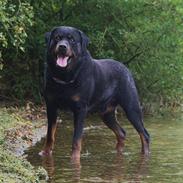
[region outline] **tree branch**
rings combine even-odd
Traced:
[[[137,57],[141,55],[143,52],[138,52],[140,53],[137,53],[131,57],[128,61],[124,62],[123,63],[123,64],[128,65]]]
[[[148,91],[151,87],[152,86],[158,82],[159,82],[160,79],[158,79],[154,81],[147,86]]]

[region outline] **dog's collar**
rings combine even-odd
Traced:
[[[75,80],[74,79],[70,81],[67,82],[62,80],[55,77],[52,77],[52,78],[56,83],[65,85],[74,83]]]
[[[84,64],[80,65],[80,67],[75,74],[72,80],[68,81],[64,81],[59,78],[52,76],[52,78],[55,82],[59,84],[66,85],[73,84],[76,80],[79,74],[83,67],[86,63],[82,63]]]
[[[53,76],[52,78],[55,82],[59,84],[66,85],[73,84],[76,80],[83,66],[81,65],[79,69],[77,71],[73,77],[73,79],[69,81],[64,81],[58,78]]]

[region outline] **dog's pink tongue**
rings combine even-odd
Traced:
[[[56,63],[57,61],[57,65],[59,65],[61,67],[66,67],[67,65],[67,61],[69,57],[67,57],[61,58],[63,57],[58,57]]]

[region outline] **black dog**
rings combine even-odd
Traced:
[[[62,26],[53,29],[51,32],[46,34],[47,46],[47,65],[46,76],[45,97],[47,109],[48,126],[46,142],[44,149],[39,153],[42,155],[47,155],[51,153],[53,148],[55,138],[54,138],[56,127],[57,109],[70,109],[74,115],[74,129],[72,149],[72,159],[79,159],[80,157],[82,133],[83,133],[83,126],[84,120],[88,112],[94,110],[99,112],[104,122],[115,134],[117,138],[117,143],[116,147],[118,151],[122,150],[124,144],[125,132],[118,123],[115,117],[115,109],[118,104],[123,108],[129,120],[137,131],[140,137],[142,145],[142,153],[147,154],[149,153],[149,135],[143,124],[142,115],[137,92],[133,78],[128,69],[122,64],[116,61],[110,59],[96,60],[92,58],[87,50],[87,47],[89,40],[85,34],[76,28]]]

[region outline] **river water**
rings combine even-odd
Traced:
[[[38,154],[42,147],[44,142],[44,138],[26,152],[28,161],[33,165],[37,167],[42,166],[47,170],[49,177],[48,182],[53,183],[102,183],[142,183],[140,182],[149,183],[179,183],[183,182],[183,120],[174,118],[155,118],[145,117],[144,122],[145,126],[148,130],[151,136],[151,153],[149,157],[145,157],[140,154],[141,145],[140,140],[136,132],[129,122],[119,115],[118,119],[125,130],[127,134],[125,144],[124,152],[121,154],[117,154],[115,150],[116,140],[114,135],[101,121],[97,116],[93,115],[87,118],[85,125],[81,158],[81,162],[73,165],[70,160],[73,126],[71,114],[64,114],[62,117],[62,122],[58,125],[55,148],[51,157],[40,157]]]

